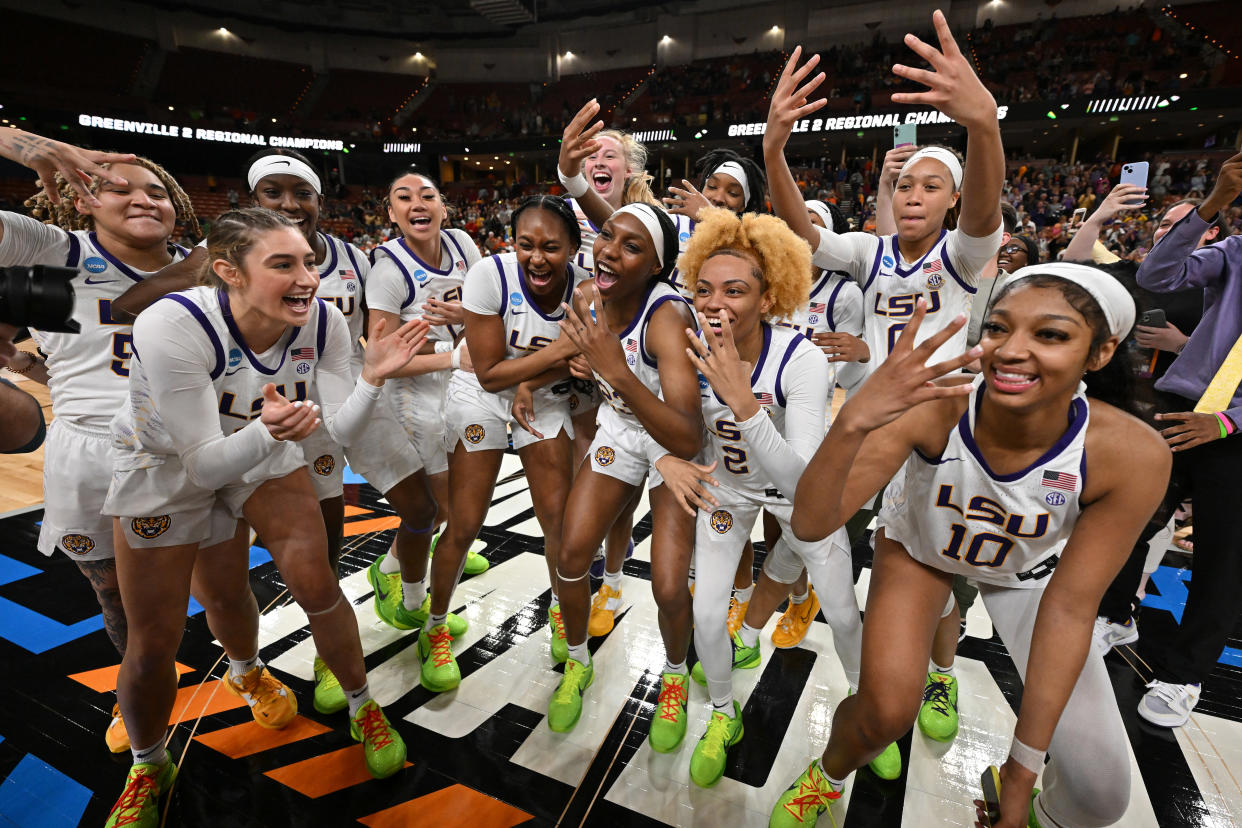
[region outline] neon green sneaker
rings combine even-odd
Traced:
[[[582,705],[582,694],[594,681],[593,659],[585,665],[569,657],[565,662],[564,674],[549,704],[548,717],[549,728],[555,732],[565,733],[573,729],[581,715]]]
[[[490,568],[490,563],[488,559],[481,554],[469,549],[466,558],[464,566],[464,574],[471,575],[476,575],[486,571]],[[433,537],[429,550],[429,558],[433,557],[436,546],[440,537],[440,532]],[[479,543],[478,539],[473,543]]]
[[[999,768],[993,765],[986,768],[981,777],[982,799],[984,806],[984,817],[982,824],[986,826],[994,825],[1000,818],[1001,781]],[[1040,792],[1040,788],[1033,788],[1028,811],[1028,819],[1027,828],[1042,828],[1034,807],[1035,802]]]
[[[461,674],[451,649],[453,636],[447,624],[441,624],[429,630],[424,627],[418,638],[418,654],[422,664],[420,671],[420,682],[425,688],[434,692],[444,692],[454,689],[460,684]]]
[[[661,678],[661,687],[656,706],[656,713],[651,722],[648,740],[653,750],[660,753],[669,753],[676,749],[684,738],[687,727],[686,707],[688,691],[688,676],[684,673],[672,673],[664,672]]]
[[[888,744],[884,751],[869,763],[869,767],[875,775],[882,779],[891,781],[900,777],[902,768],[902,758],[896,742]]]
[[[338,680],[318,655],[316,654],[313,667],[315,680],[313,703],[315,710],[322,714],[333,714],[348,707],[348,702]]]
[[[723,775],[727,757],[727,749],[736,744],[742,739],[744,731],[739,703],[735,700],[733,704],[733,717],[717,710],[713,710],[707,729],[694,749],[690,765],[690,776],[695,783],[703,787],[710,787],[717,783]]]
[[[387,553],[381,555],[368,567],[367,578],[374,591],[374,609],[376,616],[390,625],[397,626],[392,620],[395,609],[401,605],[402,588],[400,572],[388,574],[382,572],[380,568],[382,563],[387,557]],[[398,627],[398,629],[412,629],[409,627]]]
[[[731,637],[730,642],[732,650],[732,669],[751,669],[761,664],[761,654],[758,642],[753,646],[747,647],[743,642],[739,633],[734,633]],[[700,661],[695,663],[691,671],[691,678],[700,685],[706,685],[706,677]]]
[[[159,809],[159,799],[170,790],[177,773],[176,765],[169,761],[162,764],[148,763],[135,763],[128,774],[125,787],[105,823],[105,828],[117,826],[133,826],[137,828],[157,828],[160,820]]]
[[[430,614],[431,599],[429,592],[424,598],[419,608],[411,611],[405,607],[403,602],[398,602],[392,623],[397,629],[408,629],[421,628],[426,624]],[[454,638],[464,635],[468,628],[468,620],[451,612],[446,615],[446,622]]]
[[[568,647],[561,610],[559,603],[549,609],[549,626],[552,632],[551,641],[551,656],[557,663],[565,663],[568,658]]]
[[[831,785],[823,773],[817,760],[813,760],[806,771],[784,792],[775,805],[769,819],[769,828],[797,828],[801,826],[814,826],[820,815],[841,798],[842,792]]]
[[[959,721],[957,706],[958,698],[958,682],[957,677],[937,672],[930,672],[927,677],[922,702],[918,716],[919,729],[929,738],[941,742],[951,741],[958,731]]]
[[[363,744],[365,761],[369,772],[375,779],[384,779],[398,772],[404,764],[406,756],[406,746],[396,729],[391,726],[382,710],[375,701],[371,700],[362,705],[351,720],[350,731],[352,737]]]

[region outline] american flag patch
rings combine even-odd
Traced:
[[[942,268],[942,261],[938,259],[929,262],[925,262],[922,266],[923,270],[927,272],[939,272]]]
[[[761,405],[772,405],[774,401],[772,393],[764,392],[755,392],[754,395],[757,402]]]
[[[355,272],[351,269],[343,269],[339,271],[339,276],[343,279],[352,279],[356,278]]]
[[[303,347],[290,350],[290,355],[293,360],[307,360],[314,359],[315,355],[315,349],[312,347]]]
[[[1042,486],[1061,489],[1072,491],[1076,488],[1079,479],[1077,475],[1071,474],[1066,472],[1050,471],[1044,471],[1042,475]]]
[[[812,302],[809,306],[809,313],[814,314],[823,314],[827,312],[826,303],[816,303]]]
[[[631,352],[636,353],[638,350],[638,341],[635,339],[627,339],[624,347],[626,352]]]

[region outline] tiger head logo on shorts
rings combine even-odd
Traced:
[[[65,534],[60,541],[60,547],[67,552],[77,555],[84,555],[92,551],[95,547],[95,542],[87,536],[80,534]]]
[[[610,446],[601,446],[596,451],[594,457],[596,463],[601,466],[607,466],[613,463],[615,459],[615,452]]]
[[[728,532],[732,527],[734,522],[733,517],[729,511],[722,509],[716,509],[710,516],[710,525],[717,533],[724,534]]]
[[[485,431],[484,427],[478,424],[470,424],[465,427],[464,432],[465,439],[472,444],[478,444],[485,438]]]
[[[145,539],[153,539],[165,533],[171,526],[171,515],[160,515],[162,516],[133,518],[131,522],[131,530],[138,536]]]
[[[335,468],[335,457],[331,454],[325,454],[316,458],[313,462],[312,467],[315,472],[322,476],[328,476],[332,474]]]

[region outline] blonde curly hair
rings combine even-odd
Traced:
[[[53,224],[67,231],[95,229],[93,216],[78,212],[74,201],[80,195],[58,171],[55,175],[55,183],[60,199],[60,204],[52,203],[43,189],[24,202],[32,217],[49,224]],[[202,234],[191,200],[170,173],[157,163],[144,157],[137,156],[131,161],[119,162],[142,167],[154,174],[168,193],[175,210],[175,221],[182,224],[194,237]],[[97,176],[91,176],[89,191],[93,194],[98,192],[101,182]],[[112,164],[102,164],[103,168],[110,168]]]
[[[687,247],[678,260],[678,268],[688,285],[693,286],[697,281],[699,271],[707,260],[726,251],[736,252],[755,261],[758,267],[763,294],[773,303],[763,318],[767,321],[786,319],[798,309],[807,305],[811,286],[811,252],[809,244],[792,231],[781,219],[771,215],[748,213],[739,216],[726,208],[713,208],[702,209]]]

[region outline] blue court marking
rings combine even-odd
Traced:
[[[1159,595],[1148,593],[1141,603],[1142,606],[1170,612],[1180,626],[1188,595],[1188,589],[1185,584],[1192,579],[1192,571],[1185,569],[1178,569],[1162,565],[1150,577],[1149,581],[1159,589]],[[1242,667],[1242,650],[1225,646],[1217,662],[1237,667]]]
[[[271,561],[271,557],[269,553],[265,548],[251,545],[249,549],[248,569],[253,569]],[[204,611],[202,606],[191,595],[187,610],[187,616],[190,617],[196,616]]]
[[[0,636],[36,655],[104,628],[101,613],[71,625],[65,625],[7,599],[0,597]],[[40,570],[0,554],[0,585],[11,583],[40,573]]]
[[[81,784],[31,754],[26,754],[0,786],[0,821],[18,828],[73,828],[78,825],[91,797],[91,792]]]
[[[343,472],[343,484],[363,484],[367,482],[362,476],[356,473],[347,465],[346,465]]]

